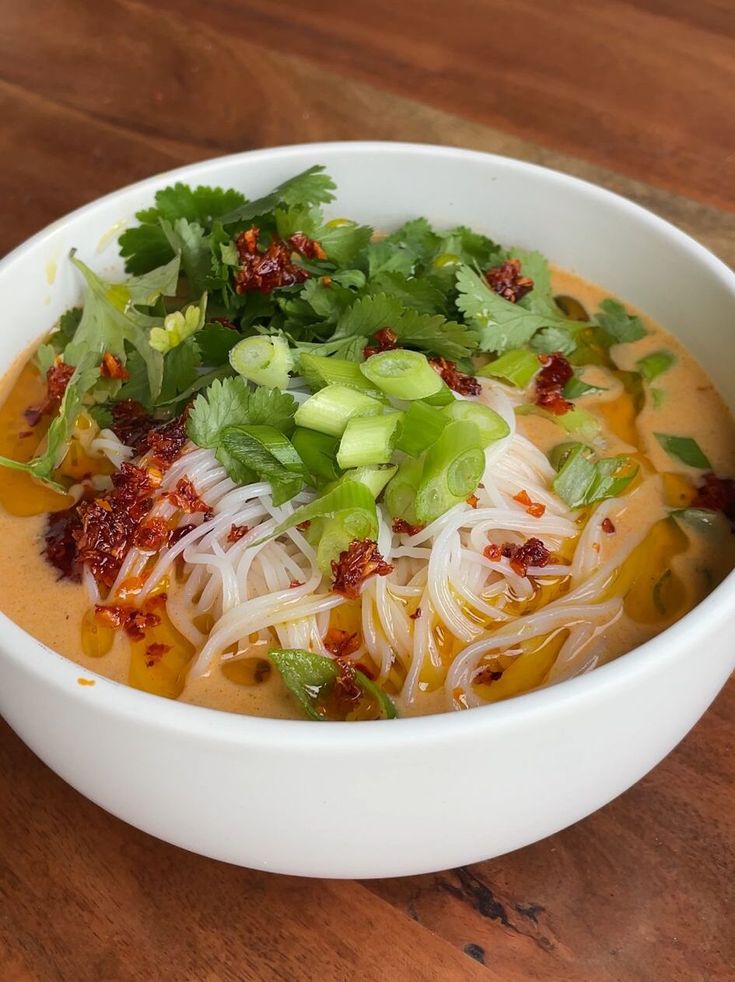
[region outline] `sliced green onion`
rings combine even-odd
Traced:
[[[434,407],[442,407],[449,404],[454,401],[456,397],[446,383],[442,380],[440,389],[434,394],[422,400],[428,405]]]
[[[554,446],[548,455],[550,462],[556,471],[560,470],[570,455],[570,454],[583,447],[588,456],[592,456],[593,452],[591,449],[578,442],[572,442],[568,441]]]
[[[347,471],[343,477],[343,481],[354,481],[364,484],[376,500],[380,494],[395,474],[398,469],[396,465],[380,465],[378,466],[365,466]]]
[[[278,430],[269,426],[233,426],[224,428],[221,435],[220,442],[225,451],[246,467],[252,470],[262,479],[271,482],[273,502],[276,506],[290,499],[301,490],[308,476],[302,460],[291,442]]]
[[[429,523],[456,504],[465,500],[477,487],[485,468],[485,458],[482,447],[483,443],[479,430],[475,423],[465,420],[451,421],[435,443],[427,452],[420,484],[416,494],[415,509],[419,522]]]
[[[324,576],[329,577],[332,572],[332,563],[338,560],[342,552],[346,551],[354,540],[374,539],[377,534],[371,518],[367,513],[359,509],[347,509],[338,512],[323,521],[317,544],[316,555],[317,565]]]
[[[310,719],[321,721],[335,718],[330,713],[330,696],[338,676],[338,664],[336,660],[302,649],[274,649],[269,652],[269,657],[281,676],[286,686]],[[375,702],[382,719],[394,719],[398,715],[393,702],[386,693],[359,670],[355,670],[355,678],[363,693]],[[337,699],[334,706],[340,706]]]
[[[576,508],[594,503],[621,494],[638,473],[639,466],[631,457],[624,455],[601,459],[595,462],[589,458],[589,448],[579,444],[566,457],[553,483],[554,491],[572,508]]]
[[[281,523],[267,536],[254,544],[259,544],[305,522],[323,518],[331,518],[342,512],[353,511],[363,513],[365,526],[369,531],[364,537],[376,538],[378,530],[378,521],[374,495],[365,482],[342,477],[334,487],[311,502],[296,509],[288,519]],[[363,516],[357,516],[354,524],[363,523]]]
[[[680,461],[690,467],[701,469],[711,469],[711,463],[694,438],[658,433],[654,434],[659,443],[669,456]]]
[[[329,384],[339,384],[371,394],[376,398],[382,399],[382,392],[363,375],[357,362],[333,357],[328,357],[306,352],[302,352],[299,357],[299,370],[306,381],[310,389],[314,392]]]
[[[686,523],[699,532],[705,531],[710,532],[717,531],[724,535],[728,521],[722,512],[700,508],[689,507],[670,511],[669,516]]]
[[[273,388],[286,389],[289,382],[289,374],[295,364],[287,341],[279,336],[270,336],[258,335],[244,339],[235,345],[229,352],[230,364],[237,373],[256,384]]]
[[[388,463],[390,461],[404,414],[399,411],[371,417],[355,417],[349,420],[342,436],[337,455],[337,464],[344,470],[351,468]]]
[[[572,400],[577,399],[584,395],[607,391],[606,388],[589,384],[583,381],[580,377],[575,374],[566,384],[563,389],[563,394],[566,399]]]
[[[388,396],[405,400],[412,400],[426,398],[436,394],[442,388],[442,379],[432,368],[425,355],[419,352],[405,349],[398,349],[377,353],[359,366],[362,374]]]
[[[676,360],[673,354],[666,350],[656,352],[652,353],[640,359],[636,363],[636,367],[640,374],[649,382],[653,380],[670,369]]]
[[[375,416],[384,412],[384,405],[379,401],[361,392],[343,385],[331,384],[318,391],[303,403],[295,413],[295,421],[298,426],[335,436],[342,435],[350,419],[362,416]]]
[[[341,474],[336,461],[337,449],[339,445],[339,438],[312,430],[301,428],[296,428],[291,437],[292,443],[310,474],[322,480],[329,481],[337,479]]]
[[[534,415],[542,417],[559,426],[567,432],[587,437],[591,437],[598,433],[601,427],[598,419],[585,409],[578,407],[560,415],[552,413],[540,406],[528,403],[515,407],[516,414],[520,416],[529,415]]]
[[[386,487],[383,502],[391,518],[401,518],[412,524],[418,524],[415,508],[416,495],[422,479],[423,469],[423,462],[419,460],[405,460],[398,468],[397,472]]]
[[[494,361],[481,368],[476,374],[483,377],[495,377],[504,379],[519,388],[526,388],[542,366],[536,353],[525,349],[517,349],[506,352]]]
[[[397,449],[416,458],[435,442],[449,421],[445,413],[429,405],[425,401],[413,401],[404,416],[401,431],[396,444]],[[453,399],[452,403],[458,401]]]
[[[496,412],[483,404],[464,399],[452,401],[442,412],[452,420],[467,420],[473,422],[479,430],[484,447],[509,435],[510,429],[506,421]]]

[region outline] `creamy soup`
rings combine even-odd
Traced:
[[[420,217],[385,235],[345,218],[327,219],[320,207],[334,198],[332,180],[316,165],[253,202],[236,190],[176,186],[162,190],[118,240],[128,276],[107,281],[72,253],[84,297],[8,375],[0,418],[0,606],[20,627],[79,665],[81,685],[92,671],[159,696],[239,713],[318,720],[375,720],[484,706],[579,675],[636,647],[689,612],[735,566],[735,426],[700,365],[658,325],[532,251],[504,247],[463,226],[439,232]]]
[[[638,485],[622,498],[610,517],[610,531],[600,536],[595,561],[602,567],[620,550],[627,556],[609,592],[625,596],[620,616],[602,629],[595,643],[599,664],[621,655],[661,631],[697,604],[735,565],[735,540],[704,526],[670,518],[671,511],[689,507],[696,497],[698,471],[670,458],[653,433],[685,434],[697,440],[717,474],[735,474],[735,428],[729,412],[700,366],[674,338],[646,317],[647,336],[611,350],[618,367],[632,372],[642,357],[665,349],[675,357],[669,370],[644,390],[641,406],[608,367],[594,366],[585,372],[585,381],[606,390],[584,396],[584,408],[601,420],[606,453],[634,453],[643,464]],[[300,711],[278,673],[267,665],[268,642],[260,638],[249,645],[247,658],[232,658],[233,651],[219,653],[206,673],[187,679],[187,669],[195,650],[165,617],[136,641],[100,622],[82,585],[62,577],[43,557],[47,511],[63,508],[69,502],[24,474],[5,471],[0,488],[0,534],[5,545],[0,570],[0,595],[4,612],[37,639],[87,669],[147,691],[197,704],[241,713],[300,718]],[[37,370],[28,362],[13,370],[5,380],[5,402],[0,417],[0,451],[20,459],[34,450],[37,434],[28,427],[22,411],[41,402],[46,388]],[[486,688],[485,701],[500,700],[546,683],[563,639],[557,634],[539,648],[518,658],[499,655],[494,663],[499,676]],[[577,300],[587,310],[594,310],[607,293],[569,273],[554,272],[554,293]],[[560,442],[559,428],[552,419],[527,414],[518,418],[519,431],[546,453]],[[444,693],[428,672],[415,700],[403,710],[409,715],[444,711]],[[361,629],[360,603],[351,600],[330,612],[329,626],[358,635]],[[568,586],[562,577],[538,577],[528,609],[562,593]],[[81,458],[63,465],[70,477],[81,477],[91,462]],[[154,665],[145,652],[156,642],[171,646]],[[175,601],[178,585],[169,581],[167,594]],[[457,646],[456,639],[444,638],[444,645]]]

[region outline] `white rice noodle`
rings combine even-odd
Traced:
[[[479,400],[497,411],[509,425],[509,435],[486,450],[486,464],[476,508],[460,503],[412,536],[393,534],[387,517],[381,514],[377,548],[394,569],[388,576],[368,579],[361,596],[361,645],[354,659],[370,657],[383,681],[396,667],[406,678],[397,700],[404,709],[416,701],[424,666],[443,679],[446,705],[455,706],[457,689],[469,706],[481,701],[472,681],[488,654],[519,655],[519,643],[564,629],[568,632],[549,677],[551,683],[594,667],[600,633],[621,613],[621,601],[604,594],[624,556],[619,554],[599,567],[603,518],[614,516],[622,506],[617,498],[603,503],[594,512],[581,534],[576,517],[552,491],[553,470],[544,454],[515,430],[514,405],[523,397],[515,390],[484,379]],[[112,591],[113,598],[126,578],[140,576],[144,584],[136,599],[139,603],[167,578],[174,582],[177,559],[183,559],[184,572],[169,595],[168,611],[174,625],[198,650],[190,671],[193,677],[208,673],[220,658],[242,657],[254,640],[327,653],[323,643],[332,611],[346,600],[333,592],[317,566],[315,551],[296,527],[264,543],[263,538],[313,494],[304,493],[285,505],[274,507],[268,483],[235,486],[211,450],[189,446],[164,475],[151,515],[193,526],[177,543],[153,555],[137,548],[129,551]],[[553,552],[574,550],[570,566],[558,561],[519,576],[507,558],[490,559],[483,553],[488,545],[521,544],[535,535]],[[166,495],[186,476],[213,514],[181,515]],[[546,582],[558,583],[562,592],[544,606],[524,612],[524,606]],[[121,461],[130,455],[103,431],[97,436],[100,451]],[[546,507],[542,517],[534,517],[514,498],[521,490]],[[233,525],[249,527],[235,542],[228,537]],[[85,583],[96,601],[100,597],[92,577],[85,573]],[[202,630],[205,614],[214,621],[211,631]],[[419,606],[420,616],[409,616]]]

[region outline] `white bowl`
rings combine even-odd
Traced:
[[[309,876],[372,877],[422,873],[496,856],[538,840],[584,817],[630,787],[671,750],[707,708],[735,664],[735,578],[731,575],[697,608],[657,638],[586,676],[485,708],[439,716],[380,723],[319,724],[239,716],[168,701],[95,676],[95,686],[79,686],[80,668],[37,642],[3,616],[0,625],[0,710],[21,738],[60,776],[111,813],[158,837],[204,855],[255,868]],[[0,265],[0,290],[4,311],[0,345],[1,371],[77,297],[77,280],[64,258],[72,245],[97,269],[121,268],[109,230],[151,202],[154,191],[176,180],[238,187],[253,197],[313,163],[324,163],[340,187],[333,211],[385,228],[422,214],[440,227],[465,223],[506,243],[535,248],[649,313],[677,336],[698,357],[730,404],[735,404],[735,348],[729,339],[735,310],[735,275],[701,246],[669,224],[624,199],[582,181],[523,162],[455,149],[388,143],[347,143],[298,146],[252,152],[200,163],[138,183],[76,211],[23,244]],[[47,268],[58,263],[56,282],[47,284]]]

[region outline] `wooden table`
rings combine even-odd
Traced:
[[[1,252],[70,209],[132,180],[185,162],[252,147],[324,139],[385,138],[456,144],[539,161],[625,193],[690,231],[730,262],[735,262],[735,106],[735,6],[725,0],[606,0],[590,4],[579,0],[453,0],[266,3],[249,0],[87,0],[0,0]],[[5,980],[125,980],[358,979],[721,980],[735,978],[735,756],[735,686],[731,683],[693,733],[648,777],[604,810],[548,840],[500,859],[435,875],[360,883],[299,880],[236,869],[185,853],[129,828],[80,797],[41,764],[6,727],[0,731],[0,979]]]

